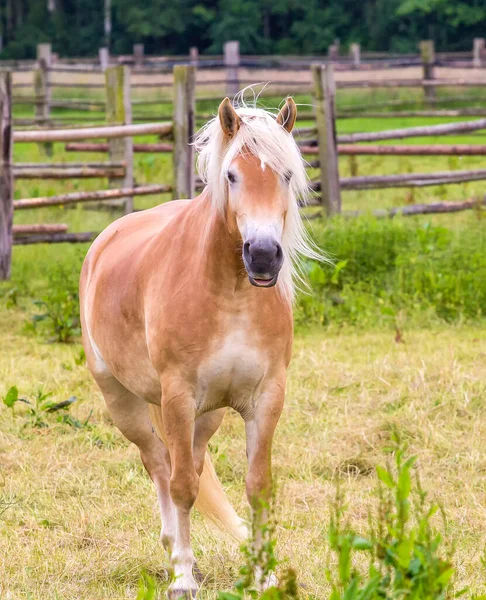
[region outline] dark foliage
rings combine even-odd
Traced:
[[[283,53],[325,53],[334,39],[340,39],[343,49],[353,42],[360,42],[364,50],[383,51],[416,52],[419,39],[434,38],[438,50],[471,50],[473,38],[484,36],[483,24],[486,19],[486,3],[469,0],[459,0],[453,3],[443,0],[366,0],[362,2],[351,0],[309,0],[302,2],[289,0],[123,0],[0,0],[0,25],[4,47],[2,58],[34,58],[36,43],[51,41],[56,52],[63,56],[94,56],[107,40],[113,53],[131,53],[133,43],[145,43],[147,54],[187,54],[190,46],[197,46],[201,52],[219,53],[224,42],[230,39],[240,39],[242,52],[250,54]],[[109,8],[112,27],[108,41],[105,37],[105,3]]]

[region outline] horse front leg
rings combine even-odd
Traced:
[[[283,408],[285,389],[285,373],[277,379],[266,385],[264,391],[256,400],[253,414],[246,422],[248,469],[246,480],[246,488],[248,501],[252,509],[253,524],[254,530],[253,551],[257,556],[262,549],[263,539],[263,530],[268,523],[268,510],[272,496],[271,452],[274,432]],[[255,573],[256,582],[265,587],[274,583],[274,577],[266,578],[259,567]]]
[[[191,545],[190,534],[190,514],[198,493],[199,483],[199,476],[195,467],[193,448],[195,421],[195,409],[193,393],[182,379],[165,377],[162,383],[162,413],[164,428],[166,433],[171,465],[170,494],[175,507],[176,521],[175,541],[172,549],[171,560],[174,571],[174,580],[170,585],[168,593],[169,599],[188,598],[195,598],[198,587],[193,575],[194,557]]]

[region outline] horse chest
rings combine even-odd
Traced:
[[[264,351],[257,346],[244,329],[237,329],[228,334],[217,343],[213,343],[211,352],[199,369],[196,399],[197,412],[201,414],[208,411],[224,406],[230,406],[244,415],[251,412],[262,383],[268,370],[268,362]]]

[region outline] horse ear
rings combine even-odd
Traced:
[[[228,97],[226,97],[221,103],[218,110],[218,114],[221,126],[224,133],[228,138],[233,138],[238,131],[240,126],[241,120],[232,105]]]
[[[278,114],[277,119],[277,123],[286,129],[290,133],[294,127],[297,115],[297,108],[293,98],[287,97],[285,104]]]

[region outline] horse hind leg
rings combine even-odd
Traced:
[[[170,551],[174,542],[176,534],[176,525],[175,510],[170,494],[170,460],[168,451],[155,432],[149,414],[149,406],[147,402],[134,395],[123,386],[112,376],[108,378],[96,379],[104,397],[109,412],[115,424],[125,437],[138,447],[143,464],[155,486],[162,521],[161,540],[165,548]]]

